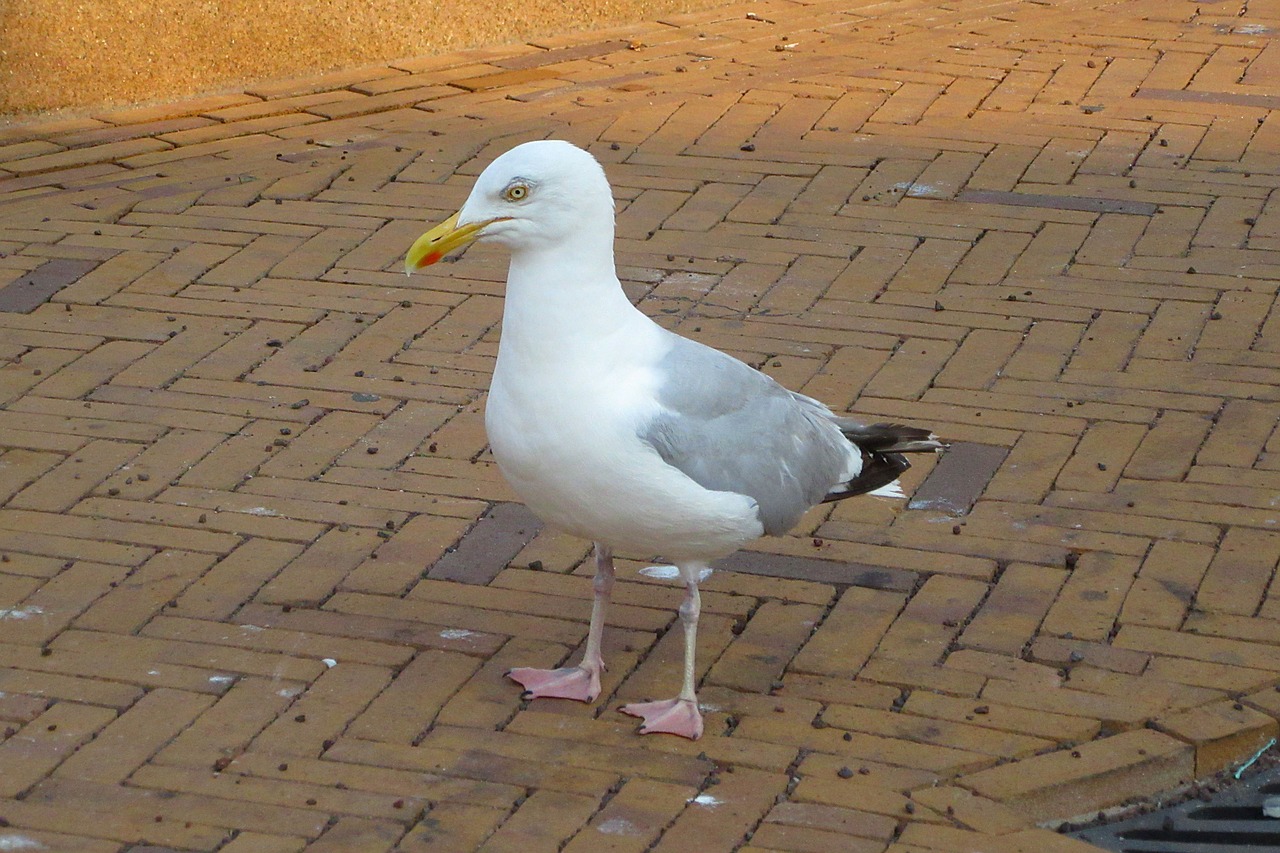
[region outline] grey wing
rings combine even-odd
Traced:
[[[664,410],[641,430],[641,438],[650,443],[664,460],[707,489],[745,494],[756,500],[765,532],[778,535],[793,526],[807,509],[823,500],[832,487],[858,473],[860,457],[821,404],[789,391],[743,362],[701,344],[674,336],[675,345],[659,365],[661,381],[658,398]]]

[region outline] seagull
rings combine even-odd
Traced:
[[[837,415],[819,401],[791,391],[733,356],[665,330],[630,303],[620,284],[614,262],[614,200],[604,170],[592,155],[566,141],[542,140],[518,145],[499,156],[480,174],[461,210],[418,238],[406,254],[407,274],[475,241],[501,245],[511,252],[499,347],[484,414],[492,456],[515,493],[546,523],[594,543],[594,601],[582,663],[553,670],[515,668],[506,674],[524,687],[524,698],[554,697],[593,702],[600,694],[601,639],[614,578],[613,551],[662,555],[676,565],[686,590],[678,611],[684,637],[683,684],[675,699],[625,704],[620,711],[642,719],[641,734],[664,732],[697,740],[704,730],[696,695],[694,656],[700,604],[698,583],[709,563],[764,535],[783,535],[813,506],[886,487],[910,466],[903,453],[939,451],[945,446],[928,430],[893,424],[865,425]]]

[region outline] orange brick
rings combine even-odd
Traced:
[[[179,480],[184,486],[233,489],[249,477],[273,452],[272,442],[279,438],[281,429],[293,429],[278,423],[256,421],[246,427],[244,431],[225,440],[201,460],[183,473]]]
[[[987,769],[959,778],[958,784],[1021,812],[1038,821],[1084,814],[1127,800],[1140,793],[1167,790],[1194,778],[1194,751],[1190,746],[1160,733],[1151,731],[1133,731],[1030,759],[1017,764]]]
[[[408,513],[401,508],[381,510],[376,503],[369,507],[340,503],[344,498],[325,500],[325,488],[309,486],[310,481],[300,481],[283,478],[255,478],[257,482],[250,482],[234,492],[210,489],[190,489],[175,487],[164,494],[169,501],[209,510],[215,524],[234,526],[223,513],[257,517],[274,524],[279,518],[281,530],[290,530],[294,535],[281,537],[304,541],[315,536],[314,523],[336,523],[339,528],[349,526],[387,530],[406,521]],[[298,520],[284,523],[286,519]]]
[[[902,594],[851,587],[844,594],[794,659],[790,667],[791,671],[837,675],[854,675],[866,661],[879,643],[884,632],[894,621],[906,600]]]
[[[1017,831],[986,842],[991,845],[992,853],[1096,853],[1096,846],[1047,829],[1035,828]]]
[[[922,743],[885,734],[855,733],[851,741],[844,741],[843,732],[834,727],[824,728],[796,725],[795,721],[760,714],[742,719],[734,735],[802,747],[817,752],[842,756],[847,762],[857,760],[888,764],[942,774],[971,770],[991,763],[995,760],[969,749]]]
[[[884,848],[883,842],[867,839],[851,838],[845,835],[815,828],[765,823],[751,837],[752,846],[739,849],[748,850],[785,850],[800,853],[820,853],[837,849],[854,853],[881,853]]]
[[[95,810],[113,813],[142,822],[155,823],[154,816],[161,816],[161,824],[171,822],[176,825],[167,831],[176,833],[201,827],[219,826],[306,837],[316,837],[325,825],[327,815],[311,809],[248,801],[240,801],[235,809],[228,809],[226,798],[186,792],[160,791],[138,786],[107,785],[79,780],[54,780],[50,779],[36,789],[41,801],[55,802],[64,798],[93,798]],[[154,768],[156,776],[193,774],[197,772],[178,768]],[[213,775],[212,771],[201,770],[200,774]]]
[[[128,577],[125,582],[107,592],[75,620],[76,627],[99,631],[132,633],[164,608],[213,564],[214,558],[210,555],[173,550],[159,552]]]
[[[1164,709],[1163,703],[1143,697],[1137,699],[1133,696],[1117,697],[1064,687],[1049,688],[997,679],[993,679],[983,687],[980,699],[995,704],[1003,704],[1030,711],[1046,711],[1050,713],[1096,720],[1114,728],[1125,729],[1139,725]]]
[[[82,453],[74,453],[50,473],[23,489],[9,502],[8,506],[24,508],[56,511],[69,509],[82,497],[95,489],[101,482],[144,450],[139,445],[127,442],[102,440],[88,443]]]
[[[1201,581],[1196,597],[1196,605],[1207,610],[1247,615],[1252,615],[1257,611],[1271,579],[1276,563],[1280,558],[1280,535],[1272,532],[1235,528],[1227,532]]]
[[[1051,743],[1045,739],[1009,732],[999,732],[963,723],[921,718],[914,715],[874,709],[832,705],[823,710],[822,719],[837,728],[909,740],[920,743],[930,743],[998,756],[1014,758],[1032,754],[1050,747]]]
[[[172,148],[169,144],[157,139],[141,138],[63,151],[59,151],[25,158],[10,162],[5,166],[9,170],[22,175],[67,168],[87,164],[108,162],[147,152],[164,151]]]
[[[908,788],[932,784],[933,777],[926,772],[883,765],[872,761],[814,753],[803,760],[800,766],[802,777],[789,801],[805,805],[814,805],[850,811],[856,811],[901,820],[908,812],[909,797],[906,792]],[[941,820],[919,809],[921,819]],[[853,771],[853,777],[841,773],[846,767]]]
[[[901,690],[892,686],[871,684],[863,681],[853,681],[847,678],[814,676],[788,673],[778,695],[785,697],[794,697],[866,707],[887,708],[900,698]]]
[[[427,804],[425,800],[410,796],[403,797],[400,807],[394,806],[398,795],[317,784],[291,779],[284,772],[271,780],[236,774],[234,766],[225,770],[149,765],[139,769],[133,776],[138,787],[186,793],[202,799],[215,798],[236,801],[247,809],[278,810],[291,819],[292,826],[280,826],[290,834],[315,834],[305,831],[309,818],[306,811],[318,811],[322,814],[352,814],[407,823]]]
[[[324,758],[312,758],[293,755],[284,757],[271,753],[247,752],[238,756],[227,765],[226,773],[273,780],[402,797],[412,797],[418,801],[447,802],[499,808],[509,807],[524,793],[514,785],[486,783],[463,777],[448,777],[429,772],[420,772],[389,766],[392,762],[355,763],[337,760],[327,753]],[[403,804],[398,810],[391,800],[395,818],[402,820],[413,815],[404,814]]]
[[[635,573],[644,566],[615,559],[618,578],[611,597],[610,615],[615,603],[633,608],[653,608],[664,614],[661,626],[670,622],[670,614],[678,608],[683,592],[676,584],[665,580],[654,581]],[[531,571],[513,568],[506,569],[497,576],[489,586],[557,597],[571,597],[588,603],[592,596],[592,577],[595,571],[593,560],[579,566],[578,573],[567,575],[546,571]],[[700,594],[702,612],[746,618],[757,604],[752,594],[766,594],[745,584],[739,586],[738,581],[749,579],[743,576],[726,573],[729,579],[725,585],[733,592],[720,592],[711,588],[714,584],[709,580],[701,585]],[[589,609],[578,610],[584,622],[589,616]],[[631,623],[637,628],[651,623],[646,621]],[[616,623],[611,614],[609,624],[623,624],[620,619]],[[632,621],[646,617],[633,615]],[[565,606],[564,602],[555,602],[560,606]],[[527,612],[540,612],[536,609]]]
[[[1057,476],[1058,489],[1085,491],[1108,491],[1113,489],[1124,468],[1145,434],[1145,429],[1136,425],[1103,423],[1095,426],[1086,432],[1072,458]]]
[[[159,688],[149,692],[133,706],[105,726],[93,740],[68,757],[54,772],[59,776],[108,783],[119,783],[129,776],[178,733],[186,728],[213,704],[214,699],[206,695]]]
[[[1148,672],[1151,676],[1180,684],[1205,688],[1219,694],[1225,693],[1236,694],[1252,692],[1275,682],[1275,673],[1270,671],[1226,664],[1220,664],[1184,658],[1156,656],[1149,665]]]
[[[1059,686],[1062,680],[1060,672],[1055,668],[1016,657],[974,650],[960,649],[949,654],[944,665],[949,668],[965,672],[971,672],[991,678],[1024,683],[1030,686],[1038,686],[1051,688]]]
[[[889,840],[896,831],[896,822],[886,816],[857,810],[808,803],[782,802],[773,807],[765,819],[765,825],[791,826],[835,833],[882,841]]]
[[[379,853],[390,850],[405,833],[405,827],[393,821],[363,818],[344,814],[336,819],[313,844],[307,844],[305,839],[299,839],[297,848],[288,847],[295,840],[284,838],[269,841],[256,839],[246,844],[245,850],[272,850],[271,844],[279,844],[281,850],[301,849],[305,846],[316,853],[339,853],[345,851],[364,853]],[[242,833],[226,848],[231,850],[234,844],[252,833]]]
[[[1163,731],[1195,746],[1195,773],[1198,778],[1203,778],[1228,768],[1248,758],[1264,745],[1275,740],[1278,731],[1276,720],[1270,716],[1245,707],[1240,703],[1225,700],[1156,719],[1156,725]]]
[[[476,672],[481,662],[469,656],[437,650],[424,650],[399,672],[392,683],[374,699],[347,730],[347,735],[391,742],[410,743],[431,725],[436,714],[456,691]]]
[[[254,739],[256,748],[287,755],[294,754],[313,756],[321,753],[325,742],[337,738],[363,708],[385,688],[390,679],[390,672],[385,668],[356,663],[338,663],[327,670],[296,698],[285,715],[277,718]]]
[[[1006,568],[977,615],[966,626],[959,639],[962,646],[1003,654],[1019,654],[1024,645],[1032,638],[1066,578],[1067,572],[1039,566],[1016,564]]]
[[[1108,644],[1049,637],[1039,637],[1033,642],[1030,652],[1031,659],[1038,662],[1060,666],[1066,666],[1083,662],[1089,665],[1132,675],[1140,674],[1150,661],[1150,655],[1116,648]]]
[[[508,791],[511,803],[523,793],[522,787],[527,787],[576,793],[588,793],[606,789],[618,782],[617,774],[561,765],[553,763],[536,764],[519,757],[511,758],[488,751],[469,749],[438,748],[430,745],[407,748],[397,745],[351,739],[339,739],[336,745],[326,752],[326,757],[332,760],[409,770],[419,773],[439,774],[456,781],[466,790],[494,788]]]
[[[64,801],[85,798],[87,805],[83,813],[92,817],[92,825],[85,828],[96,836],[88,844],[95,844],[106,838],[118,849],[122,843],[148,843],[213,848],[225,841],[229,829],[223,826],[211,826],[207,822],[190,820],[179,814],[151,808],[160,798],[152,792],[131,792],[121,786],[107,786],[95,783],[51,784],[46,781],[23,800],[6,802],[7,819],[14,825],[33,830],[36,838],[49,831],[53,839],[66,838],[65,808],[59,807]],[[77,846],[68,848],[78,850],[80,838],[72,837]],[[161,818],[160,825],[156,825],[157,810]],[[113,796],[124,791],[125,797]],[[126,808],[122,800],[134,807]]]
[[[1167,679],[1149,671],[1136,676],[1089,666],[1079,666],[1070,672],[1070,686],[1080,690],[1122,698],[1139,692],[1146,701],[1157,706],[1165,713],[1205,704],[1221,698],[1222,694],[1213,690],[1191,686],[1181,682]]]
[[[6,772],[0,787],[0,794],[10,798],[20,795],[58,766],[78,747],[95,736],[117,716],[111,709],[60,701],[55,704],[0,745],[0,758],[4,761]]]
[[[299,544],[251,538],[219,561],[179,595],[175,605],[168,610],[171,615],[213,619],[222,619],[231,615],[255,594],[267,579],[274,576],[287,564],[298,556],[303,550]]]
[[[341,589],[386,594],[413,589],[425,583],[424,576],[428,568],[445,554],[463,535],[470,526],[470,520],[426,515],[420,515],[401,525],[369,555],[369,559],[347,574],[340,585]]]
[[[1149,358],[1187,358],[1193,350],[1199,334],[1211,312],[1210,306],[1199,302],[1166,301],[1160,304],[1134,350],[1134,356]]]
[[[1199,661],[1249,667],[1270,671],[1280,670],[1280,665],[1271,654],[1268,645],[1227,638],[1200,636],[1165,630],[1135,626],[1131,627],[1122,627],[1115,640],[1116,646],[1151,652],[1161,652],[1163,656],[1181,657]]]
[[[1108,637],[1137,569],[1137,561],[1129,557],[1092,552],[1081,555],[1054,604],[1046,615],[1043,626],[1044,631],[1062,636],[1069,632],[1076,638],[1100,641]]]
[[[119,848],[119,842],[70,834],[64,832],[35,830],[24,827],[20,832],[7,832],[5,837],[16,843],[28,842],[41,845],[46,848],[54,850],[62,849],[75,850],[79,853],[112,853]]]
[[[759,823],[760,819],[773,807],[776,798],[786,787],[785,777],[776,774],[736,767],[733,773],[722,773],[715,777],[716,783],[696,794],[662,837],[661,845],[663,849],[692,851],[723,848],[735,844]]]
[[[43,476],[64,459],[62,454],[17,448],[12,448],[5,451],[3,458],[5,463],[0,470],[0,500],[9,501],[13,496],[27,487],[30,483]]]
[[[169,482],[175,480],[189,469],[194,462],[202,458],[224,441],[226,436],[218,432],[175,429],[169,431],[100,484],[96,491],[119,496],[126,500],[147,500],[159,494]]]
[[[298,649],[305,648],[308,655],[355,663],[365,663],[378,666],[399,667],[407,663],[412,655],[411,650],[358,638],[340,637],[259,625],[238,625],[233,628],[221,627],[207,620],[157,616],[140,632],[147,637],[211,646],[222,646],[265,654],[294,654]]]
[[[876,655],[898,661],[907,661],[927,665],[940,660],[951,642],[959,632],[958,625],[965,621],[987,592],[986,585],[975,581],[937,576],[928,579],[916,594],[909,600],[901,613],[889,628],[877,649]]]
[[[298,434],[296,438],[291,440],[290,445],[261,466],[258,473],[263,476],[274,476],[302,479],[318,474],[355,440],[377,424],[378,418],[353,413],[333,412]]]
[[[1028,817],[1003,805],[976,795],[960,787],[945,786],[921,789],[913,792],[912,797],[915,801],[952,818],[966,828],[985,833],[1002,834],[1026,827],[1031,822]]]
[[[87,702],[95,705],[122,710],[132,705],[144,691],[138,686],[96,678],[24,669],[14,667],[0,672],[0,689],[9,694],[28,694],[55,699]],[[41,704],[39,710],[43,710],[46,705]]]
[[[445,803],[436,806],[429,813],[429,819],[416,824],[403,840],[401,846],[410,849],[417,846],[421,849],[475,849],[506,818],[507,810],[457,804]]]
[[[720,656],[707,675],[708,681],[751,692],[765,692],[781,676],[783,669],[798,647],[807,640],[823,614],[823,609],[809,605],[775,602],[766,602],[752,614],[745,628]]]
[[[709,760],[701,756],[696,744],[678,744],[679,752],[655,752],[636,747],[634,739],[613,746],[579,741],[562,730],[560,737],[548,737],[545,730],[537,737],[516,732],[493,733],[486,741],[486,749],[494,755],[516,757],[532,762],[550,761],[553,755],[559,764],[589,771],[603,770],[609,772],[621,766],[631,767],[634,778],[644,778],[691,787],[703,781],[712,766]],[[423,739],[423,746],[441,749],[464,749],[474,746],[475,729],[442,725],[437,727]]]
[[[1241,400],[1234,400],[1227,403],[1197,458],[1200,465],[1223,465],[1246,466],[1252,465],[1271,431],[1265,428],[1268,408],[1264,403]]]
[[[1050,321],[1038,323],[1028,331],[1022,346],[1011,358],[1005,367],[1003,375],[1010,378],[1032,381],[1056,380],[1081,336],[1081,328],[1075,323]]]
[[[620,791],[564,849],[568,853],[599,850],[602,843],[607,843],[612,849],[642,851],[648,848],[663,828],[685,809],[690,800],[699,795],[697,789],[639,778],[634,778],[623,785]]]
[[[479,849],[485,853],[518,853],[532,849],[556,849],[564,840],[573,836],[600,807],[599,797],[544,790],[533,792]]]
[[[1143,563],[1133,587],[1126,598],[1120,615],[1123,623],[1175,629],[1181,625],[1196,590],[1213,556],[1213,549],[1202,544],[1161,541],[1156,541]]]
[[[76,562],[59,572],[37,590],[23,598],[21,605],[7,609],[8,618],[0,620],[0,638],[5,642],[40,645],[47,642],[59,633],[89,605],[126,577],[129,572],[123,567],[82,561]]]
[[[975,696],[979,694],[987,680],[984,676],[946,668],[941,666],[923,667],[916,661],[885,659],[874,656],[859,674],[865,679],[882,684],[893,685],[910,690],[920,688],[958,696]]]
[[[979,833],[948,826],[943,826],[919,822],[914,822],[905,827],[899,842],[909,849],[922,849],[944,851],[948,853],[958,853],[962,851],[979,849],[986,850],[990,840]]]

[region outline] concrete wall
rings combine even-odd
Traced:
[[[651,20],[663,14],[722,5],[726,0],[458,0],[0,0],[0,115],[145,102],[243,86],[251,82],[493,44],[527,41],[536,37],[631,21]]]

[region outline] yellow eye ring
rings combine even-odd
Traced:
[[[527,197],[528,193],[528,187],[522,184],[516,184],[507,189],[505,195],[506,199],[510,201],[520,201]]]

